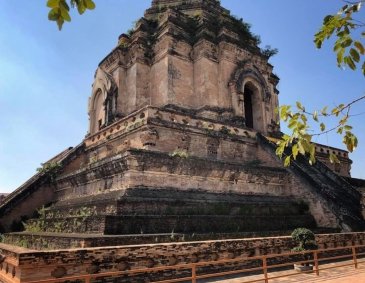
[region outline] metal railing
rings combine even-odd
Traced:
[[[243,258],[221,260],[183,264],[168,266],[163,266],[148,268],[135,269],[123,271],[105,272],[94,274],[89,274],[65,277],[56,279],[49,279],[33,281],[26,281],[26,283],[58,283],[70,280],[84,280],[85,283],[91,283],[91,280],[103,277],[115,277],[125,275],[133,276],[134,275],[167,271],[171,271],[186,270],[191,272],[191,276],[152,282],[156,283],[190,282],[195,283],[200,279],[205,279],[237,274],[250,273],[257,272],[253,275],[262,275],[262,278],[258,279],[244,281],[244,283],[262,282],[269,283],[269,280],[296,275],[304,273],[314,273],[318,276],[322,270],[330,269],[347,266],[354,266],[356,269],[360,263],[365,263],[365,260],[358,260],[363,256],[365,256],[365,252],[356,251],[361,248],[365,249],[365,245],[354,245],[351,246],[321,249],[309,251],[265,255]],[[250,261],[261,261],[261,266],[228,271],[205,274],[198,274],[198,268],[219,265],[249,262]],[[296,271],[282,275],[270,276],[269,270],[293,266],[293,264],[313,264],[313,270],[305,271],[300,272]],[[268,260],[277,258],[281,258],[297,256],[307,256],[311,256],[311,259],[297,261],[293,261],[276,264],[268,264]],[[327,253],[340,252],[343,251],[348,251],[348,253],[344,254],[327,257],[319,257],[320,254]],[[336,264],[332,266],[327,266],[320,268],[320,264],[348,259],[345,263]]]

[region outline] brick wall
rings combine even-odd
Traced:
[[[127,269],[136,269],[147,267],[217,260],[237,258],[246,258],[251,256],[289,252],[294,245],[291,237],[275,237],[229,240],[222,240],[175,243],[140,245],[62,250],[48,251],[33,251],[16,248],[0,243],[0,250],[6,257],[0,268],[0,275],[9,277],[14,274],[13,282],[51,278],[57,270],[64,270],[66,275],[76,275],[96,272],[115,271]],[[320,234],[315,237],[320,248],[347,246],[358,244],[365,244],[365,233],[340,233],[336,234]],[[140,282],[128,278],[127,282]]]

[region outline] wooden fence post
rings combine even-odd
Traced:
[[[356,253],[356,247],[352,246],[352,254],[355,268],[358,268],[357,258]]]
[[[318,257],[318,253],[317,251],[313,251],[314,260],[316,275],[319,276],[319,270]]]
[[[267,262],[267,260],[266,256],[263,256],[262,260],[263,268],[264,277],[265,283],[268,283],[269,282],[268,279]]]
[[[196,267],[194,264],[192,267],[192,283],[196,283]]]

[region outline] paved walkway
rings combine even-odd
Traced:
[[[330,283],[365,283],[365,263],[360,263],[356,270],[352,264],[352,266],[338,267],[332,269],[320,270],[319,275],[320,276],[316,276],[315,273],[299,273],[293,276],[286,276],[295,272],[293,270],[270,272],[268,277],[285,276],[283,277],[275,279],[269,279],[269,283],[285,283],[302,282],[309,283],[313,282]],[[255,280],[263,279],[263,275],[251,275],[253,276],[236,277],[213,279],[199,282],[234,283],[242,283],[249,282]],[[320,269],[346,264],[347,263],[351,265],[352,261],[345,261],[341,262],[328,264],[321,264]],[[263,280],[258,282],[265,282]]]

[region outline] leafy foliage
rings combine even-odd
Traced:
[[[365,61],[361,60],[361,56],[365,54],[365,49],[362,42],[365,37],[365,32],[360,33],[360,38],[354,39],[355,30],[365,26],[365,23],[358,20],[353,17],[355,13],[359,12],[364,1],[356,1],[354,2],[350,2],[341,8],[337,14],[333,15],[329,15],[324,18],[322,27],[319,32],[315,34],[315,43],[317,48],[321,48],[324,41],[335,35],[336,39],[333,49],[337,56],[337,62],[339,67],[343,66],[347,66],[353,70],[355,70],[358,64],[362,65],[362,71],[365,76]]]
[[[306,111],[305,107],[298,101],[296,104],[297,111],[293,111],[291,106],[284,105],[279,108],[280,119],[288,123],[288,126],[291,131],[291,135],[284,135],[282,139],[277,143],[278,147],[276,152],[278,156],[282,158],[285,148],[291,148],[291,154],[285,156],[284,165],[289,166],[291,161],[296,159],[297,154],[308,155],[310,164],[315,163],[315,148],[311,141],[313,137],[335,131],[342,137],[342,142],[346,146],[348,151],[353,152],[358,145],[358,140],[352,131],[352,127],[349,122],[351,106],[361,100],[365,99],[365,95],[345,104],[340,104],[328,111],[328,105],[321,109],[311,112]],[[365,1],[345,1],[347,4],[340,9],[338,13],[326,16],[323,21],[323,25],[315,35],[314,41],[317,48],[321,48],[324,42],[333,36],[336,37],[333,49],[337,56],[337,63],[339,67],[348,67],[352,70],[356,70],[357,66],[361,65],[362,72],[365,76],[365,62],[363,58],[365,54],[365,48],[362,42],[365,37],[365,32],[357,30],[365,27],[365,23],[354,18],[354,15],[360,11],[362,5]],[[328,118],[335,118],[337,122],[334,127],[328,129],[324,120]],[[308,124],[309,119],[313,120],[319,127],[318,132],[313,133]],[[331,163],[338,163],[339,159],[332,152],[329,157]],[[358,35],[359,38],[354,38]]]
[[[261,49],[261,51],[262,55],[263,55],[269,59],[271,57],[277,54],[278,53],[278,49],[277,48],[273,48],[269,45],[266,45],[265,48]]]
[[[51,182],[54,182],[57,175],[60,171],[62,167],[62,165],[57,162],[48,162],[40,165],[43,167],[37,168],[37,172],[38,172],[47,177],[48,177]]]
[[[298,245],[291,250],[296,252],[308,250],[312,250],[317,248],[317,246],[315,242],[315,237],[314,233],[310,230],[306,228],[297,228],[292,232],[291,237],[297,244]]]
[[[45,217],[46,219],[46,210],[47,210],[43,205],[41,208],[37,210],[37,215],[40,217],[36,220],[30,221],[26,223],[27,222],[23,222],[24,230],[30,232],[41,232],[45,230],[46,226]]]
[[[296,160],[298,154],[304,155],[308,155],[310,165],[314,164],[316,160],[315,155],[315,146],[312,142],[313,136],[321,135],[335,130],[343,138],[343,142],[349,151],[353,152],[358,145],[358,138],[353,134],[351,125],[349,125],[350,112],[351,106],[359,100],[365,98],[365,96],[346,105],[341,104],[328,111],[328,107],[326,106],[320,110],[308,112],[300,102],[296,102],[296,110],[292,111],[292,106],[288,105],[284,105],[279,108],[280,119],[288,124],[288,128],[292,131],[290,135],[283,135],[282,139],[277,142],[276,154],[282,159],[286,147],[287,148],[291,148],[291,154],[285,156],[284,163],[285,166],[289,166],[292,160]],[[326,125],[323,120],[334,116],[338,121],[337,125],[329,129],[326,128]],[[308,132],[311,130],[308,123],[309,118],[317,124],[319,129],[316,133]],[[332,153],[329,156],[331,163],[339,163],[337,156]]]
[[[59,30],[61,30],[63,25],[65,21],[68,22],[72,21],[71,20],[70,11],[70,5],[72,8],[76,7],[79,14],[81,15],[87,10],[93,10],[95,7],[95,3],[91,0],[68,0],[70,1],[62,0],[48,0],[47,5],[50,9],[48,16],[48,19],[57,23]]]

